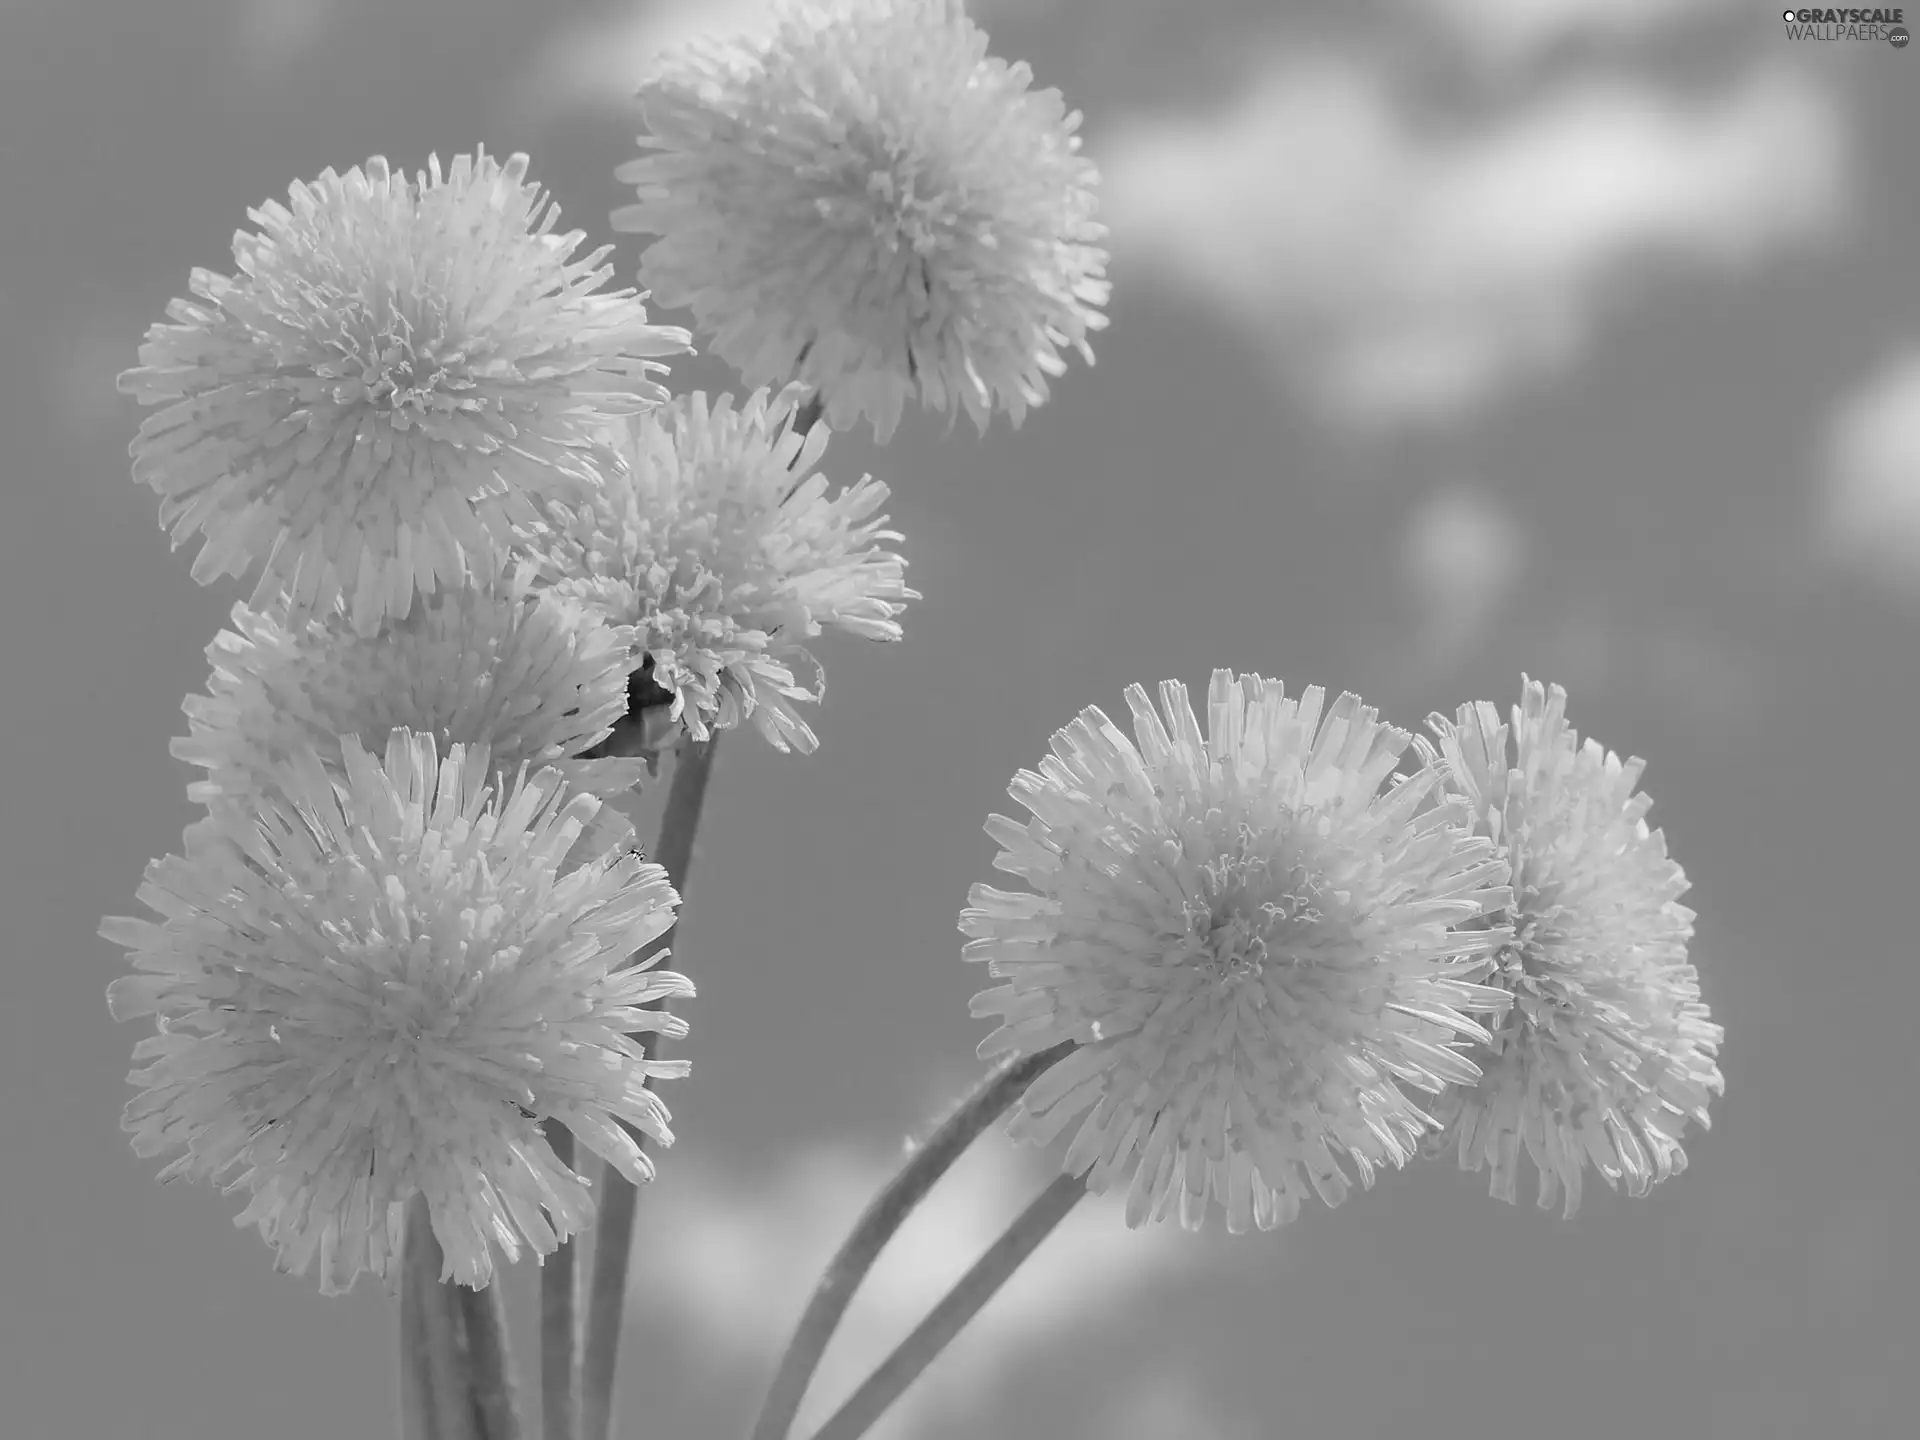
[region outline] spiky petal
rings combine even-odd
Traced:
[[[561,596],[532,588],[529,568],[437,593],[373,637],[358,636],[343,609],[295,625],[280,605],[260,612],[236,604],[231,623],[206,649],[212,670],[207,693],[184,701],[190,733],[171,742],[173,756],[208,772],[188,789],[189,798],[208,805],[221,797],[241,803],[294,755],[309,747],[321,755],[331,775],[344,776],[340,736],[354,736],[372,753],[384,753],[390,732],[400,727],[433,736],[441,754],[454,744],[487,747],[497,786],[510,782],[521,767],[557,769],[572,786],[609,801],[632,789],[647,772],[642,758],[579,758],[607,735],[624,711],[634,633]],[[626,819],[610,805],[599,813],[588,839],[610,842]]]
[[[1695,914],[1677,901],[1689,886],[1681,867],[1668,857],[1663,834],[1645,823],[1651,799],[1636,790],[1645,762],[1619,756],[1578,735],[1565,721],[1566,691],[1523,678],[1523,701],[1512,709],[1512,734],[1489,702],[1461,706],[1454,721],[1435,713],[1428,722],[1439,743],[1418,742],[1431,763],[1444,769],[1446,790],[1470,806],[1479,832],[1494,840],[1512,867],[1513,906],[1497,919],[1513,936],[1497,950],[1493,981],[1512,994],[1515,1002],[1487,1045],[1473,1052],[1483,1073],[1477,1082],[1449,1091],[1435,1111],[1447,1127],[1431,1148],[1456,1150],[1463,1170],[1489,1169],[1491,1194],[1513,1203],[1522,1149],[1539,1172],[1538,1205],[1548,1209],[1564,1193],[1564,1216],[1575,1214],[1589,1163],[1610,1185],[1638,1195],[1687,1165],[1679,1139],[1689,1119],[1707,1128],[1709,1099],[1725,1087],[1715,1059],[1724,1031],[1710,1020],[1687,949]]]
[[[414,595],[459,582],[463,563],[484,571],[533,496],[579,483],[590,433],[609,418],[665,398],[650,358],[687,350],[686,331],[652,325],[632,290],[593,293],[612,273],[603,249],[573,260],[585,232],[553,233],[558,214],[526,180],[527,156],[501,163],[481,153],[406,179],[381,159],[291,187],[288,205],[269,202],[248,213],[260,230],[234,236],[235,276],[194,269],[191,300],[174,300],[119,383],[122,391],[161,410],[146,419],[132,448],[134,476],[161,494],[160,520],[177,546],[197,531],[206,537],[192,568],[200,584],[262,566],[251,604],[260,609],[285,590],[297,621],[344,599],[361,634],[410,611]]]
[[[349,736],[341,743],[342,780],[308,750],[247,808],[220,801],[185,849],[151,864],[139,895],[162,919],[107,918],[99,933],[132,952],[133,973],[107,991],[115,1019],[153,1015],[158,1032],[135,1047],[137,1095],[122,1120],[142,1157],[184,1148],[160,1178],[224,1179],[252,1196],[237,1224],[257,1224],[286,1272],[305,1275],[318,1258],[322,1292],[340,1293],[363,1271],[395,1277],[406,1201],[423,1192],[451,1279],[478,1288],[491,1279],[495,1245],[512,1261],[524,1243],[543,1256],[591,1218],[589,1182],[558,1161],[539,1131],[549,1116],[637,1183],[653,1170],[619,1120],[668,1145],[667,1110],[644,1082],[686,1073],[686,1062],[649,1060],[627,1032],[685,1033],[684,1021],[642,1005],[693,992],[684,976],[645,967],[615,968],[670,926],[678,900],[662,869],[620,849],[570,869],[561,863],[599,806],[548,769],[495,792],[489,756],[457,745],[440,758],[430,737],[395,731],[381,763]]]
[[[1323,690],[1288,699],[1279,681],[1218,670],[1211,679],[1205,737],[1177,681],[1159,687],[1164,723],[1138,685],[1126,691],[1138,746],[1093,707],[1056,735],[1039,772],[1019,771],[1009,791],[1034,817],[1024,824],[995,814],[986,829],[1002,848],[994,866],[1027,880],[1031,894],[976,885],[960,921],[968,956],[1008,983],[975,996],[973,1013],[1002,1019],[980,1053],[1034,1053],[1067,1039],[1080,1045],[1031,1084],[1012,1123],[1016,1136],[1044,1144],[1079,1122],[1064,1165],[1097,1193],[1126,1182],[1129,1225],[1178,1211],[1185,1227],[1200,1227],[1210,1195],[1226,1208],[1228,1230],[1269,1229],[1294,1217],[1309,1184],[1331,1206],[1348,1191],[1341,1153],[1367,1185],[1380,1164],[1402,1165],[1432,1121],[1401,1092],[1401,1083],[1433,1092],[1477,1074],[1455,1045],[1487,1033],[1470,1015],[1504,1008],[1505,993],[1475,983],[1502,933],[1456,929],[1508,903],[1505,868],[1488,840],[1468,834],[1463,804],[1422,807],[1435,776],[1398,777],[1380,792],[1409,738],[1348,693],[1322,716]]]
[[[904,585],[905,560],[888,543],[902,540],[879,511],[890,492],[870,476],[829,496],[827,479],[813,471],[828,443],[828,431],[816,426],[802,438],[791,424],[804,392],[792,386],[777,395],[757,391],[737,407],[729,394],[712,403],[700,392],[630,421],[600,466],[606,481],[579,505],[553,505],[525,540],[542,582],[636,630],[639,650],[652,659],[651,683],[672,696],[671,711],[696,741],[748,718],[780,750],[813,751],[818,739],[795,707],[820,700],[824,678],[805,641],[832,627],[872,640],[899,641],[904,631],[896,618],[919,593]]]
[[[907,398],[951,415],[961,405],[983,431],[995,406],[1019,420],[1047,397],[1047,377],[1065,373],[1059,349],[1071,344],[1091,363],[1088,334],[1106,325],[1105,227],[1095,222],[1097,170],[1079,151],[1078,120],[1055,89],[1031,90],[1031,69],[986,55],[986,39],[955,0],[782,0],[757,33],[703,39],[663,58],[641,87],[647,153],[616,172],[637,188],[638,202],[614,213],[615,228],[655,235],[639,271],[662,304],[690,307],[713,350],[738,368],[749,387],[798,381],[823,396],[829,424],[845,430],[864,414],[882,443],[891,436]]]

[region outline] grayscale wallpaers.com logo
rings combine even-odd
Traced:
[[[1884,41],[1896,49],[1904,49],[1910,40],[1902,8],[1880,9],[1788,8],[1782,12],[1790,38],[1833,41],[1853,40],[1875,42]]]

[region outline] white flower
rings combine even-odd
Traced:
[[[296,757],[248,809],[220,800],[186,848],[151,865],[139,895],[162,919],[107,918],[99,933],[132,952],[133,973],[107,991],[115,1019],[154,1015],[158,1032],[135,1047],[137,1095],[122,1121],[142,1157],[184,1148],[160,1178],[222,1179],[253,1196],[237,1224],[256,1223],[286,1272],[305,1275],[318,1257],[323,1293],[347,1290],[359,1272],[396,1276],[405,1202],[423,1192],[450,1277],[475,1288],[490,1281],[495,1243],[511,1261],[525,1242],[543,1256],[591,1218],[590,1184],[556,1159],[538,1124],[550,1116],[637,1184],[653,1166],[617,1121],[669,1145],[668,1112],[645,1082],[687,1073],[686,1061],[650,1061],[627,1032],[684,1035],[685,1022],[645,1004],[693,993],[684,976],[642,967],[615,968],[672,925],[677,898],[661,868],[620,850],[565,871],[561,863],[599,805],[590,795],[568,794],[548,771],[495,792],[485,750],[436,752],[431,738],[395,731],[381,765],[350,736],[342,744],[345,780],[332,779],[317,753]]]
[[[778,4],[762,33],[699,41],[665,58],[640,91],[650,152],[616,172],[636,187],[639,202],[614,213],[615,228],[657,235],[639,271],[662,305],[689,306],[715,352],[738,368],[749,387],[797,381],[822,395],[830,425],[843,430],[865,414],[882,443],[892,435],[907,397],[951,415],[960,404],[983,431],[996,404],[1018,423],[1065,368],[1058,348],[1071,344],[1091,363],[1087,334],[1106,325],[1105,228],[1094,220],[1097,176],[1057,89],[1030,90],[1031,70],[986,55],[986,39],[955,0],[834,0]]]
[[[437,158],[411,184],[377,156],[359,168],[291,186],[289,206],[270,202],[249,213],[261,232],[235,234],[236,277],[195,269],[189,283],[196,300],[171,302],[172,325],[155,325],[119,388],[160,410],[145,421],[132,448],[135,477],[161,494],[160,519],[177,546],[196,531],[205,534],[192,574],[201,584],[263,564],[250,604],[259,609],[285,590],[297,621],[344,597],[361,634],[409,612],[415,592],[429,594],[504,545],[531,497],[578,483],[591,432],[610,417],[665,398],[647,358],[687,350],[686,331],[652,325],[632,290],[591,293],[611,275],[604,249],[573,261],[585,232],[552,233],[557,214],[526,180],[527,156],[498,161],[458,156],[444,177]]]
[[[1651,801],[1635,791],[1645,762],[1621,759],[1589,738],[1583,745],[1565,719],[1566,692],[1523,679],[1523,701],[1513,709],[1513,744],[1491,703],[1461,706],[1456,721],[1430,716],[1439,747],[1417,742],[1512,866],[1513,907],[1494,919],[1513,933],[1497,951],[1494,979],[1515,1001],[1488,1045],[1473,1051],[1483,1076],[1445,1096],[1436,1111],[1447,1127],[1432,1148],[1455,1148],[1463,1170],[1490,1169],[1492,1194],[1513,1203],[1522,1147],[1539,1171],[1538,1204],[1544,1210],[1564,1191],[1564,1216],[1576,1212],[1588,1162],[1612,1185],[1638,1195],[1687,1164],[1679,1139],[1689,1118],[1707,1128],[1709,1098],[1725,1085],[1714,1060],[1724,1031],[1710,1021],[1687,950],[1694,913],[1677,902],[1688,881],[1644,818]]]
[[[1188,1229],[1201,1226],[1209,1193],[1226,1209],[1229,1230],[1269,1229],[1294,1217],[1309,1184],[1331,1206],[1347,1193],[1342,1152],[1366,1185],[1380,1164],[1403,1165],[1432,1121],[1400,1092],[1401,1082],[1432,1092],[1478,1074],[1455,1047],[1459,1036],[1486,1037],[1468,1012],[1502,1009],[1506,994],[1474,983],[1503,933],[1455,929],[1507,904],[1506,869],[1486,839],[1470,836],[1463,804],[1422,807],[1438,777],[1428,770],[1379,791],[1410,739],[1348,693],[1322,717],[1323,690],[1287,700],[1280,682],[1218,669],[1212,676],[1205,738],[1177,681],[1160,686],[1164,725],[1138,685],[1126,691],[1139,748],[1094,707],[1056,735],[1039,772],[1019,771],[1009,793],[1034,816],[1026,824],[995,814],[985,828],[1002,849],[994,866],[1026,880],[1032,894],[976,885],[960,921],[968,956],[1008,983],[975,996],[973,1013],[1003,1021],[979,1052],[1033,1054],[1068,1039],[1080,1045],[1032,1082],[1010,1127],[1015,1136],[1044,1144],[1079,1122],[1063,1166],[1097,1193],[1128,1181],[1128,1224],[1178,1213]]]
[[[638,631],[637,648],[652,660],[651,682],[673,698],[671,712],[697,741],[749,718],[776,748],[810,751],[819,743],[795,705],[820,700],[822,679],[805,642],[831,626],[872,640],[898,641],[904,633],[895,617],[919,594],[904,585],[904,559],[885,544],[901,540],[878,511],[890,492],[869,476],[829,497],[827,479],[811,472],[827,445],[828,431],[817,426],[802,439],[790,425],[802,391],[793,386],[774,397],[757,391],[736,410],[731,395],[710,405],[700,392],[629,421],[618,450],[601,461],[605,482],[579,505],[549,505],[547,523],[526,536],[542,582]]]
[[[353,736],[369,751],[382,753],[396,727],[433,735],[441,754],[452,744],[487,747],[498,784],[510,782],[521,766],[556,769],[572,786],[608,801],[633,788],[647,772],[644,759],[578,758],[606,736],[624,712],[633,632],[553,593],[531,591],[525,573],[440,591],[373,637],[360,637],[338,607],[324,618],[291,625],[280,607],[258,612],[236,604],[231,623],[206,649],[212,672],[207,694],[184,701],[191,733],[172,742],[171,754],[208,772],[188,789],[189,798],[207,805],[222,797],[242,803],[294,755],[313,748],[336,778],[344,775],[340,736]],[[600,813],[587,839],[605,844],[629,822],[610,806]]]

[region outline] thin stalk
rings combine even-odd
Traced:
[[[432,1230],[425,1198],[416,1194],[407,1207],[403,1238],[402,1310],[407,1311],[409,1290],[419,1317],[435,1440],[483,1440],[475,1426],[464,1325],[452,1291],[456,1288],[440,1282],[444,1254]]]
[[[480,1290],[458,1285],[457,1302],[467,1335],[474,1411],[482,1440],[522,1440],[516,1403],[515,1386],[506,1338],[502,1283],[497,1274],[493,1282]]]
[[[401,1409],[400,1426],[401,1440],[440,1440],[436,1413],[426,1319],[421,1288],[411,1282],[405,1266],[410,1247],[404,1250],[399,1315]]]
[[[1087,1193],[1083,1178],[1062,1174],[1049,1184],[916,1328],[815,1434],[814,1440],[858,1440],[927,1367]]]
[[[582,1357],[580,1424],[580,1440],[607,1440],[611,1422],[614,1383],[632,1243],[637,1188],[611,1165],[602,1166]],[[671,782],[654,860],[666,869],[671,884],[680,894],[684,911],[687,875],[718,737],[716,732],[703,744],[683,738]],[[672,943],[678,925],[637,953],[635,961],[643,961]],[[651,1058],[657,1037],[647,1031],[633,1037]],[[628,1126],[635,1143],[645,1145],[645,1136]]]
[[[603,1167],[580,1361],[579,1440],[607,1440],[611,1424],[613,1394],[633,1237],[637,1189],[611,1165]],[[686,880],[718,735],[716,731],[702,744],[681,740],[655,855],[684,901]],[[601,747],[587,754],[658,754],[660,716],[671,696],[651,680],[651,658],[629,680],[629,711]],[[821,398],[815,395],[798,407],[791,424],[803,437],[822,414]],[[670,944],[676,931],[670,930],[634,957],[642,961]],[[650,1032],[633,1037],[650,1058],[658,1038]],[[647,1137],[628,1125],[629,1136],[643,1148]]]
[[[546,1259],[540,1270],[541,1398],[543,1440],[574,1440],[578,1409],[578,1347],[576,1302],[577,1244],[571,1237]],[[576,1143],[569,1129],[551,1119],[545,1125],[546,1138],[560,1164],[572,1168]]]
[[[855,1292],[883,1249],[915,1207],[970,1143],[1015,1103],[1033,1080],[1075,1048],[1070,1040],[1034,1055],[1005,1059],[993,1068],[959,1101],[938,1128],[868,1205],[820,1280],[781,1359],[752,1434],[752,1440],[785,1440],[819,1363]]]
[[[825,401],[823,392],[817,391],[795,407],[789,421],[791,432],[804,439],[822,418]],[[801,484],[802,480],[796,480],[783,495],[782,504],[791,499]]]

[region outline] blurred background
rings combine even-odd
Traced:
[[[979,827],[1079,708],[1223,665],[1359,693],[1404,725],[1469,699],[1515,700],[1522,671],[1568,686],[1576,726],[1650,765],[1653,816],[1692,878],[1704,992],[1726,1031],[1727,1094],[1684,1176],[1635,1201],[1594,1186],[1575,1220],[1492,1202],[1484,1179],[1430,1162],[1267,1236],[1126,1231],[1114,1206],[1085,1205],[876,1433],[898,1440],[1273,1440],[1885,1437],[1915,1434],[1920,1245],[1897,1239],[1916,1192],[1914,830],[1920,775],[1907,753],[1920,681],[1920,54],[1882,42],[1797,40],[1762,0],[1429,0],[1310,6],[1263,0],[973,0],[995,46],[1082,107],[1113,233],[1113,326],[1018,433],[911,416],[890,448],[836,438],[825,472],[886,479],[918,589],[903,647],[825,643],[832,680],[815,757],[781,757],[750,733],[723,745],[681,931],[695,1076],[669,1088],[679,1142],[642,1200],[619,1429],[632,1440],[739,1436],[819,1267],[903,1148],[979,1070],[956,915],[995,853]],[[317,1440],[394,1433],[393,1308],[372,1283],[336,1300],[276,1273],[233,1196],[155,1183],[117,1128],[135,1027],[112,1024],[102,994],[125,957],[94,934],[192,818],[168,744],[240,585],[197,588],[124,458],[140,414],[112,385],[193,265],[223,270],[247,209],[329,166],[526,149],[569,222],[603,242],[639,121],[629,96],[649,52],[745,10],[712,0],[5,0],[0,6],[0,434],[0,1435],[9,1440]],[[1051,1162],[994,1137],[936,1194],[864,1291],[806,1414],[821,1418],[1040,1186]],[[533,1270],[509,1280],[530,1405]],[[676,387],[724,388],[728,372],[705,359],[675,367]]]

